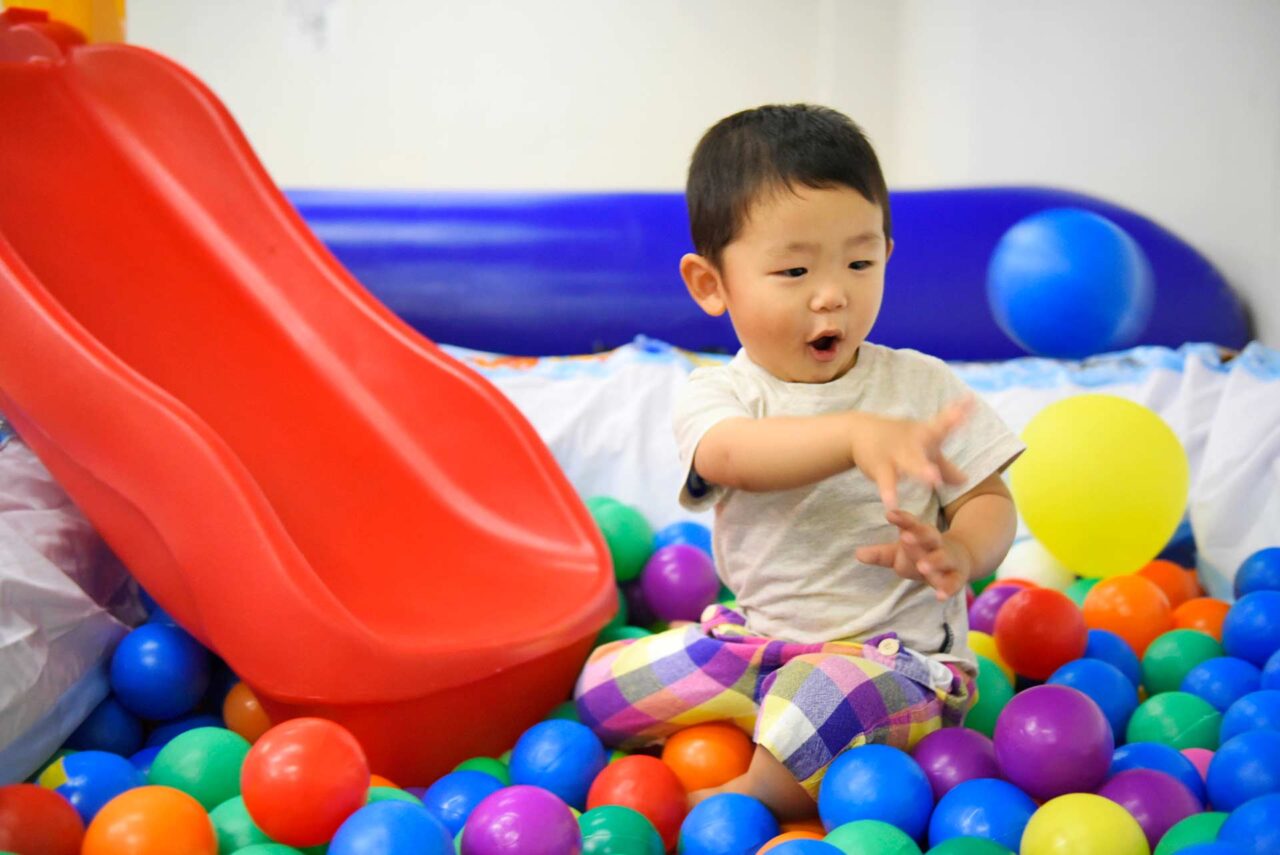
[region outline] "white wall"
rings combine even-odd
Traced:
[[[829,104],[853,116],[872,137],[893,187],[1034,183],[1090,192],[1145,213],[1187,239],[1214,261],[1255,310],[1262,341],[1280,342],[1280,111],[1280,3],[1275,0],[1042,0],[1030,3],[1017,0],[645,0],[449,0],[129,0],[129,40],[159,50],[189,67],[222,96],[277,181],[285,186],[449,188],[679,188],[694,143],[709,124],[734,110],[767,102],[812,101]]]

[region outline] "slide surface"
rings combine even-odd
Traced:
[[[319,713],[349,725],[368,750],[373,770],[407,786],[428,781],[469,755],[498,753],[569,692],[578,668],[616,603],[608,553],[587,512],[534,430],[502,394],[408,327],[363,290],[311,233],[272,183],[225,109],[198,80],[161,56],[123,45],[61,47],[34,25],[5,14],[0,25],[0,407],[157,602],[255,688],[274,718]]]

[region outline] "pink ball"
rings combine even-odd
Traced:
[[[698,548],[683,544],[673,544],[655,551],[641,572],[640,583],[645,601],[658,618],[668,621],[683,620],[698,621],[704,609],[715,601],[720,587],[712,559]]]
[[[1184,748],[1181,753],[1189,759],[1196,768],[1200,774],[1202,779],[1207,780],[1207,774],[1209,765],[1214,755],[1214,752],[1203,748]]]

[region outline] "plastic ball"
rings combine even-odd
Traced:
[[[186,855],[218,855],[218,844],[210,818],[195,799],[177,790],[160,786],[143,786],[121,794],[105,805],[89,826],[84,837],[82,855],[172,855],[177,852]]]
[[[586,502],[587,507],[601,531],[611,554],[616,578],[620,583],[636,579],[653,550],[653,533],[648,523],[640,512],[634,508],[607,497],[594,497]]]
[[[1260,689],[1267,690],[1280,689],[1280,651],[1277,652],[1271,656],[1262,670],[1260,684]]]
[[[1087,638],[1085,658],[1101,660],[1117,668],[1136,688],[1141,682],[1141,667],[1139,658],[1130,645],[1118,635],[1107,630],[1090,629]]]
[[[1014,855],[1014,851],[985,838],[966,837],[952,838],[930,849],[928,855]]]
[[[1262,684],[1262,673],[1250,663],[1232,656],[1219,656],[1204,661],[1192,668],[1182,680],[1180,690],[1204,699],[1213,705],[1214,709],[1225,712],[1227,708],[1251,692],[1256,692]]]
[[[871,744],[844,751],[830,765],[821,784],[818,801],[819,813],[825,826],[832,829],[849,822],[865,819],[875,819],[894,825],[914,839],[922,838],[934,803],[931,784],[920,766],[906,753],[890,746]]]
[[[267,842],[263,843],[256,843],[236,851],[233,855],[305,855],[301,850],[281,844],[272,842]]]
[[[1113,221],[1084,209],[1065,207],[1045,210],[1019,220],[1000,238],[992,254],[987,271],[987,297],[996,322],[1010,338],[1033,355],[1072,359],[1124,348],[1136,341],[1148,322],[1154,300],[1154,278],[1150,264],[1139,244]]]
[[[999,653],[994,637],[984,632],[974,630],[970,630],[967,637],[969,647],[975,654],[980,655],[994,663],[1001,671],[1012,685],[1017,680],[1013,669],[1004,662]]]
[[[174,738],[181,734],[195,729],[208,727],[222,728],[224,723],[219,717],[211,714],[201,713],[187,716],[160,724],[147,736],[146,747],[162,747]]]
[[[1171,776],[1152,769],[1132,769],[1115,774],[1096,793],[1124,807],[1139,823],[1150,844],[1154,847],[1168,830],[1178,822],[1201,811],[1204,806],[1181,782]]]
[[[1265,590],[1280,591],[1280,545],[1259,550],[1244,560],[1238,569],[1234,578],[1234,593],[1237,600],[1253,592]]]
[[[509,767],[506,762],[499,759],[488,757],[474,757],[459,763],[453,771],[464,771],[468,770],[481,772],[492,776],[506,787],[511,784]]]
[[[148,778],[150,784],[174,787],[192,796],[208,811],[240,793],[240,771],[251,745],[244,738],[226,729],[212,728],[199,728],[181,734],[164,746],[153,762]]]
[[[1117,741],[1123,738],[1129,719],[1139,703],[1137,688],[1116,667],[1102,660],[1084,658],[1067,663],[1053,673],[1047,681],[1047,685],[1062,685],[1081,691],[1096,703],[1104,714]]]
[[[761,802],[748,796],[735,793],[721,793],[705,799],[691,809],[681,827],[679,838],[679,850],[682,855],[728,855],[732,853],[754,853],[765,843],[780,833],[777,821]]]
[[[370,804],[357,810],[341,824],[328,846],[328,855],[454,855],[452,837],[438,820],[420,805],[393,800]]]
[[[223,702],[222,715],[228,729],[238,734],[250,743],[254,742],[271,727],[271,722],[262,706],[250,688],[242,682],[237,682],[228,693]]]
[[[1037,680],[1044,680],[1065,663],[1081,657],[1086,649],[1087,631],[1079,608],[1064,594],[1055,590],[1038,588],[1021,591],[1005,603],[996,620],[994,636],[1001,656],[1016,673]]]
[[[977,655],[978,671],[976,681],[977,699],[966,715],[965,726],[989,737],[994,734],[999,716],[1014,696],[1013,686],[996,664],[982,656]]]
[[[583,839],[583,855],[664,855],[665,851],[661,836],[651,822],[638,812],[628,807],[612,805],[599,807],[584,813],[578,820]]]
[[[1220,843],[1236,846],[1245,855],[1273,855],[1280,850],[1280,824],[1276,821],[1280,813],[1280,794],[1267,794],[1243,804],[1231,812],[1219,830],[1218,839]]]
[[[778,855],[841,855],[841,850],[831,844],[820,839],[811,839],[795,838],[783,841],[779,845],[759,849],[759,855],[768,852]]]
[[[1025,793],[1012,784],[992,778],[970,780],[959,785],[940,800],[929,823],[929,843],[934,846],[952,838],[968,836],[989,839],[1009,848],[1017,848],[1026,826],[1037,808],[1036,803]]]
[[[1207,812],[1193,815],[1181,820],[1168,830],[1155,848],[1153,855],[1172,855],[1200,843],[1213,843],[1217,838],[1219,830],[1228,815],[1224,812]]]
[[[112,657],[110,668],[110,682],[116,697],[130,712],[147,719],[162,720],[174,718],[190,711],[201,699],[209,683],[211,662],[208,652],[184,631],[165,624],[149,623],[138,627],[122,639]]]
[[[991,739],[978,731],[966,728],[944,727],[927,735],[915,745],[911,755],[929,780],[934,799],[940,799],[958,785],[971,780],[997,777],[999,772]]]
[[[1009,702],[997,723],[994,738],[996,757],[1003,777],[1035,798],[1042,800],[1068,793],[1092,790],[1102,782],[1109,768],[1114,748],[1114,739],[1107,719],[1098,705],[1081,692],[1064,686],[1044,685],[1022,691]]]
[[[1184,692],[1165,692],[1141,703],[1131,718],[1126,732],[1127,742],[1158,742],[1179,749],[1196,747],[1214,750],[1218,747],[1220,726],[1222,714],[1201,698]]]
[[[517,852],[521,855],[578,855],[582,850],[582,836],[575,818],[568,805],[552,793],[537,787],[522,785],[514,785],[492,794],[478,804],[465,824],[461,839],[461,855],[500,855]]]
[[[257,825],[274,840],[293,846],[314,846],[328,841],[346,818],[364,805],[370,780],[368,764],[363,751],[349,731],[330,721],[314,718],[300,718],[284,722],[268,731],[251,747],[243,762],[241,784],[245,805]]]
[[[1089,793],[1072,793],[1055,798],[1040,807],[1028,823],[1021,842],[1020,855],[1067,855],[1071,853],[1106,853],[1110,855],[1149,855],[1150,848],[1141,826],[1123,807],[1104,797]]]
[[[633,755],[608,764],[592,784],[588,794],[587,807],[591,809],[606,805],[619,805],[632,808],[647,818],[657,829],[668,849],[675,848],[681,824],[688,811],[686,791],[675,773],[658,758],[642,755]]]
[[[149,746],[141,749],[130,756],[129,760],[145,777],[149,776],[150,770],[155,760],[163,746]]]
[[[715,722],[685,728],[668,738],[662,750],[662,761],[672,769],[687,791],[719,786],[745,773],[748,769],[755,751],[751,738],[742,730],[729,722]]]
[[[398,787],[374,786],[369,789],[366,800],[366,804],[372,804],[384,801],[399,801],[422,806],[422,801],[416,796]]]
[[[1214,752],[1205,749],[1197,748],[1184,749],[1179,752],[1191,762],[1199,774],[1202,782],[1207,776],[1208,766],[1212,759]]]
[[[1232,606],[1224,621],[1222,631],[1222,642],[1227,654],[1242,658],[1262,668],[1280,648],[1280,591],[1263,590],[1245,595]]]
[[[683,544],[674,544],[660,549],[653,553],[641,570],[640,583],[646,601],[656,616],[663,620],[698,620],[703,610],[715,601],[720,588],[713,561],[706,553],[696,547]]]
[[[592,730],[579,722],[556,719],[534,725],[522,734],[513,750],[510,765],[512,784],[538,786],[553,793],[569,805],[580,809],[585,806],[588,791],[597,774],[606,767],[607,759],[603,745]]]
[[[977,597],[968,612],[970,629],[990,634],[994,632],[995,622],[1000,610],[1011,597],[1025,589],[1020,586],[1003,583],[990,585]]]
[[[1166,596],[1152,581],[1139,576],[1120,576],[1104,580],[1094,587],[1086,597],[1083,614],[1085,624],[1091,629],[1108,630],[1124,639],[1139,657],[1143,655],[1148,645],[1158,637],[1172,628],[1172,612]]]
[[[1207,800],[1207,790],[1203,779],[1192,761],[1181,752],[1164,744],[1148,742],[1135,742],[1120,747],[1114,752],[1108,776],[1113,777],[1123,772],[1139,769],[1147,769],[1157,771],[1172,777],[1184,786],[1202,806]]]
[[[1062,399],[1043,408],[1024,429],[1022,437],[1028,449],[1010,468],[1010,485],[1019,511],[1033,535],[1065,566],[1080,576],[1105,577],[1134,572],[1155,557],[1169,540],[1185,511],[1190,473],[1186,455],[1176,435],[1156,413],[1134,402],[1111,395],[1083,394]],[[1081,467],[1080,460],[1090,460],[1089,467]]]
[[[899,828],[883,821],[867,819],[849,822],[835,828],[826,836],[826,841],[834,846],[845,855],[919,855],[920,849],[913,839]]]
[[[777,853],[778,849],[787,843],[803,843],[810,844],[819,842],[831,848],[826,850],[816,850],[820,853],[839,853],[840,850],[823,841],[824,834],[813,831],[788,831],[784,829],[782,833],[768,841],[757,851],[757,855],[765,855],[765,853]],[[806,851],[813,853],[812,845],[807,850],[790,847],[783,850],[783,855],[790,851],[794,855],[798,852],[802,855]]]
[[[996,580],[1015,579],[1029,581],[1040,587],[1063,591],[1076,582],[1076,575],[1064,566],[1041,544],[1032,537],[1014,543],[1004,560],[996,570]]]
[[[1064,592],[1081,610],[1088,593],[1100,580],[1095,578],[1081,578],[1072,583]]]
[[[147,781],[134,765],[119,755],[98,751],[84,751],[67,755],[53,762],[41,772],[38,781],[40,785],[53,790],[70,802],[87,825],[105,804],[125,791],[145,785]]]
[[[1156,558],[1139,569],[1138,574],[1157,585],[1165,594],[1170,604],[1171,608],[1175,609],[1187,601],[1201,596],[1202,592],[1195,573],[1173,562]]]
[[[1195,630],[1175,629],[1161,635],[1151,642],[1142,657],[1143,684],[1150,695],[1178,690],[1187,674],[1197,665],[1210,659],[1223,656],[1224,651],[1221,644],[1207,634]]]
[[[672,523],[659,530],[654,536],[653,543],[653,551],[658,550],[666,546],[677,544],[684,544],[698,548],[708,555],[712,555],[712,533],[708,527],[700,523],[689,520],[684,520]]]
[[[79,855],[85,829],[84,823],[79,813],[64,797],[44,787],[32,784],[14,784],[0,787],[0,851],[20,853],[37,852],[46,855]]]
[[[134,754],[143,747],[144,735],[142,722],[113,697],[108,697],[97,706],[66,740],[66,747],[78,750],[98,750],[126,756]]]
[[[1183,603],[1173,611],[1174,628],[1198,630],[1222,642],[1222,627],[1230,607],[1226,602],[1209,597],[1197,597]]]
[[[506,786],[493,776],[474,770],[462,770],[446,774],[433,783],[422,796],[423,805],[445,825],[451,835],[456,835],[463,827],[468,816],[483,799]]]
[[[1266,729],[1280,731],[1280,690],[1263,690],[1244,695],[1232,704],[1223,714],[1220,730],[1220,741],[1224,742],[1242,733],[1253,730]]]
[[[1254,730],[1236,736],[1224,742],[1214,755],[1209,767],[1207,786],[1211,803],[1218,810],[1232,811],[1249,800],[1274,793],[1280,793],[1280,732],[1268,730]]]
[[[242,797],[236,796],[222,803],[208,813],[217,837],[220,851],[238,853],[241,849],[254,844],[271,842],[270,838],[254,823],[245,806]]]

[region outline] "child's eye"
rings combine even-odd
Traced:
[[[807,273],[807,269],[802,267],[795,267],[779,271],[775,274],[790,278],[797,278]]]
[[[854,270],[859,271],[867,269],[874,263],[870,261],[856,261],[850,263],[849,267]]]

